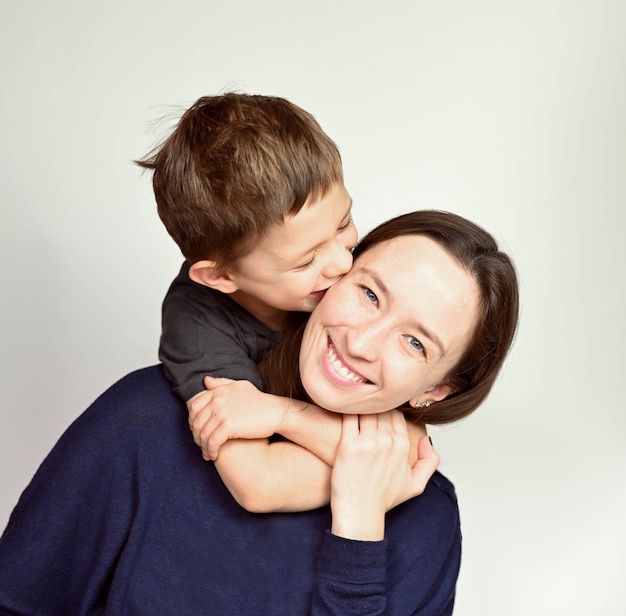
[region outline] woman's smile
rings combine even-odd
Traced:
[[[359,373],[353,368],[347,365],[333,343],[329,336],[327,339],[327,352],[324,364],[326,371],[332,379],[342,385],[351,385],[372,384],[369,380]]]

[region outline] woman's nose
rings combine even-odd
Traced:
[[[381,323],[375,319],[369,318],[359,319],[357,314],[351,324],[349,325],[346,338],[347,342],[347,350],[351,356],[371,362],[375,360],[382,351],[384,343],[384,334],[382,330]]]

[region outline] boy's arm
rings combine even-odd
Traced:
[[[215,459],[219,450],[216,466],[224,482],[238,502],[248,510],[257,512],[306,510],[328,504],[330,497],[329,486],[330,468],[334,463],[342,429],[342,416],[309,404],[258,392],[250,383],[225,379],[206,378],[207,389],[190,403],[190,425],[196,442],[203,450],[205,459]],[[422,490],[432,474],[428,458],[433,456],[428,444],[418,458],[417,443],[426,433],[423,427],[407,424],[411,438],[411,464],[417,463],[425,468]],[[296,443],[275,442],[270,443],[266,437],[278,432]],[[405,492],[398,500],[397,504],[413,496],[414,492]]]
[[[221,449],[219,458],[215,463],[222,480],[238,503],[247,510],[254,513],[306,511],[326,505],[330,502],[330,485],[332,468],[306,449],[290,442],[279,442],[269,443],[264,439],[252,440],[235,440],[227,442]],[[402,486],[396,490],[391,506],[395,506],[423,492],[438,464],[439,459],[428,438],[424,436],[419,443],[409,454],[404,467],[412,469],[410,481],[401,481]]]
[[[206,377],[204,382],[207,389],[189,402],[190,424],[196,444],[200,446],[206,459],[217,459],[221,446],[229,440],[262,438],[278,434],[307,449],[323,460],[328,466],[333,466],[342,432],[342,415],[327,410],[313,404],[261,392],[250,383],[224,378]],[[421,438],[427,435],[424,425],[407,422],[411,444],[414,449]]]
[[[188,401],[189,420],[196,444],[201,447],[206,460],[216,460],[221,448],[228,440],[265,438],[277,433],[310,451],[329,465],[333,465],[342,429],[341,416],[312,404],[261,392],[249,382],[222,378],[206,377],[204,383],[207,389]]]
[[[162,310],[162,331],[159,354],[167,375],[173,383],[175,390],[187,403],[191,419],[192,401],[205,394],[203,379],[205,375],[210,374],[249,381],[260,388],[262,384],[256,365],[274,341],[275,335],[225,294],[194,282],[188,277],[189,264],[185,263],[167,293]],[[270,447],[266,441],[253,446],[250,442],[241,443],[243,449],[233,441],[227,458],[233,462],[218,464],[218,469],[225,483],[239,502],[247,503],[251,510],[261,509],[256,496],[260,494],[266,503],[262,510],[305,510],[328,503],[328,468],[307,450],[298,451],[294,444],[276,443]],[[252,433],[252,437],[270,436],[277,431],[270,428],[265,434]],[[257,412],[250,417],[263,417],[259,409],[250,409]],[[258,393],[258,389],[247,383],[250,388]],[[334,456],[334,445],[329,451]],[[317,451],[326,452],[321,446]],[[322,444],[327,439],[318,439]]]
[[[286,415],[293,411],[300,417],[304,403],[260,392],[250,382],[206,377],[207,389],[188,401],[189,422],[196,443],[202,448],[205,459],[215,459],[217,469],[224,483],[239,504],[250,512],[293,511],[309,510],[328,504],[330,497],[330,466],[309,450],[291,442],[280,441],[270,442],[267,438],[279,432]],[[315,421],[317,413],[307,413],[314,421],[308,422],[311,435],[306,439],[314,448],[317,443],[325,443],[317,448],[320,452],[327,450],[334,461],[334,450],[341,433],[341,422],[339,417],[319,408],[321,421]],[[220,442],[219,457],[206,453],[213,450],[207,443],[216,435]],[[293,421],[295,428],[300,424]]]
[[[281,441],[270,443],[265,439],[257,440],[235,440],[227,442],[221,449],[219,459],[214,463],[223,481],[237,502],[248,511],[255,513],[304,511],[314,509],[328,504],[330,497],[330,484],[331,468],[309,451],[293,443]]]

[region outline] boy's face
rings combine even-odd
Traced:
[[[296,215],[285,218],[284,223],[271,228],[254,250],[238,261],[237,270],[228,274],[237,287],[233,298],[261,320],[270,323],[278,317],[277,312],[292,311],[312,311],[328,288],[348,272],[352,264],[351,250],[357,242],[357,232],[351,217],[351,199],[342,183],[334,186],[330,192],[316,202],[307,202]]]

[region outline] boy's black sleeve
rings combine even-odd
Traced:
[[[162,305],[162,330],[159,351],[159,357],[175,390],[184,400],[188,400],[197,393],[205,389],[203,380],[206,375],[250,381],[261,390],[263,385],[256,366],[275,340],[275,334],[239,305],[228,295],[192,281],[188,275],[190,264],[186,262],[171,285]]]

